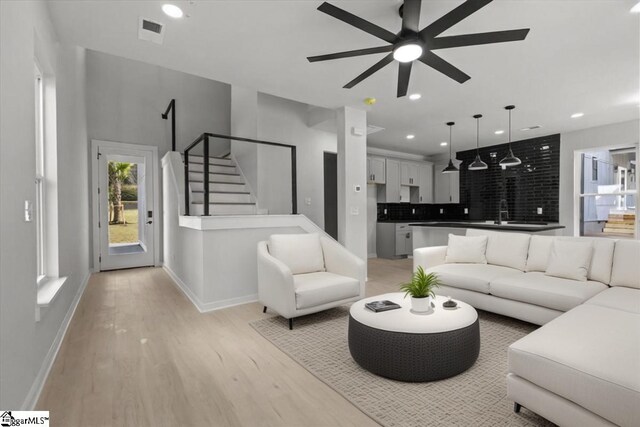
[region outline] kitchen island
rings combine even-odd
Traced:
[[[562,230],[566,227],[559,224],[554,224],[518,222],[504,222],[500,224],[496,224],[492,221],[425,221],[409,223],[413,231],[413,249],[430,246],[442,246],[448,244],[448,234],[463,235],[466,233],[466,229],[471,228],[498,231],[541,234],[544,235],[562,235]]]

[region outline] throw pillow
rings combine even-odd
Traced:
[[[593,253],[593,246],[591,241],[571,241],[556,239],[553,243],[551,253],[545,274],[551,276],[582,281],[587,281],[587,277]]]
[[[487,260],[485,255],[488,238],[485,236],[474,236],[472,237],[449,234],[448,239],[448,243],[445,260],[446,263],[477,263],[486,264]]]
[[[300,274],[317,272],[325,270],[324,258],[321,244],[319,234],[314,233],[308,234],[280,234],[270,236],[269,248],[269,252],[272,256],[281,261],[288,266],[293,274]]]

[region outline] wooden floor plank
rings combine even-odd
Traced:
[[[52,425],[77,426],[111,425],[118,426],[210,425],[223,426],[298,426],[373,426],[378,425],[339,395],[271,344],[251,328],[250,322],[273,314],[263,314],[260,304],[254,302],[201,315],[160,267],[98,273],[93,275],[79,304],[37,405],[37,409],[51,411]],[[409,279],[411,274],[411,260],[370,259],[366,295],[397,291],[400,283]]]

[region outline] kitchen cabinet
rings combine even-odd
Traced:
[[[385,159],[380,157],[367,157],[367,179],[368,183],[381,184],[385,184],[386,180],[385,163]]]
[[[400,203],[400,162],[392,159],[385,159],[385,185],[378,185],[378,203]]]
[[[435,203],[438,204],[459,203],[459,172],[443,174],[442,171],[448,164],[440,164],[435,165],[434,178],[434,183]],[[460,162],[454,162],[458,168]]]
[[[412,254],[413,250],[413,243],[412,238],[413,232],[411,227],[406,223],[383,223],[377,223],[376,238],[376,249],[378,257],[383,258],[397,258],[406,256]]]
[[[418,164],[411,162],[401,162],[400,166],[401,170],[401,185],[412,186],[418,186]]]
[[[433,178],[433,164],[429,163],[423,163],[418,165],[418,169],[417,188],[412,188],[411,199],[411,203],[420,204],[430,204],[434,201],[433,195],[434,191]]]

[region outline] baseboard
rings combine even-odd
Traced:
[[[255,302],[258,301],[258,295],[254,294],[240,297],[217,301],[203,303],[180,278],[165,264],[163,264],[163,268],[171,278],[179,289],[184,293],[200,313],[204,313],[231,307],[238,305]]]
[[[46,356],[28,394],[23,403],[22,410],[33,410],[38,401],[44,385],[57,356],[59,350],[67,331],[70,322],[74,315],[81,298],[87,285],[93,269],[89,270],[81,283],[53,342]]]
[[[371,258],[377,258],[377,253],[369,253],[368,256],[369,260]]]

